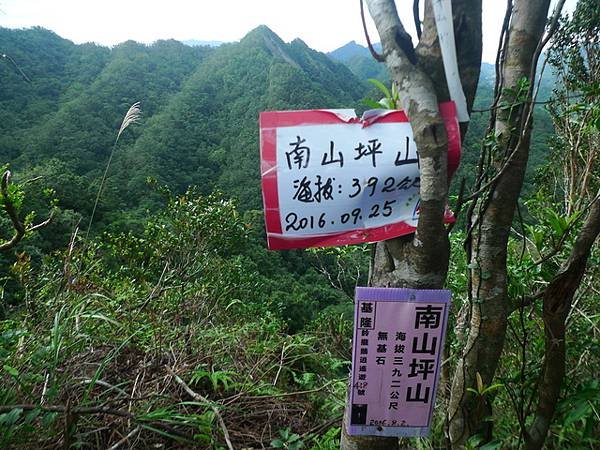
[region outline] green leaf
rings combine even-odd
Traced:
[[[500,388],[504,387],[504,385],[499,383],[498,384],[494,384],[487,387],[482,391],[482,395],[484,395]]]
[[[18,420],[23,411],[24,410],[20,408],[16,408],[6,413],[0,415],[0,425],[4,425],[8,427],[9,427],[15,424]]]
[[[24,418],[25,423],[30,423],[34,421],[40,414],[42,409],[36,408],[27,413]]]
[[[496,450],[502,448],[502,442],[498,440],[494,440],[479,447],[479,450]]]
[[[555,211],[548,208],[547,210],[548,216],[547,220],[549,225],[550,225],[554,232],[558,235],[562,235],[562,234],[564,230],[562,217],[561,219],[560,215],[559,217]]]
[[[381,105],[377,102],[371,99],[363,99],[361,102],[367,106],[372,109],[381,109]]]
[[[40,421],[40,425],[42,428],[46,428],[53,424],[59,415],[59,413],[55,412],[50,412],[52,413],[47,413],[43,415]]]
[[[382,98],[379,102],[380,106],[386,109],[395,109],[395,105],[392,99],[385,97],[387,98]]]
[[[386,86],[383,83],[376,79],[371,78],[367,80],[369,82],[379,89],[386,97],[390,98],[392,97],[390,92]]]
[[[3,365],[3,369],[10,375],[15,378],[17,378],[19,374],[18,370],[8,365]]]
[[[482,393],[484,388],[482,378],[479,372],[476,373],[476,377],[477,389],[479,393]]]
[[[117,321],[108,317],[103,314],[99,313],[95,313],[89,314],[85,313],[87,314],[81,314],[81,316],[79,317],[85,318],[89,318],[102,320],[112,324],[116,326],[117,326],[121,325]]]
[[[581,402],[566,416],[564,424],[568,426],[580,420],[589,415],[591,408],[588,402]]]

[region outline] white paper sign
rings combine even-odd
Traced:
[[[418,222],[420,177],[418,155],[408,117],[402,111],[382,110],[374,111],[360,119],[346,111],[322,110],[270,111],[260,114],[261,158],[261,178],[268,245],[270,249],[282,249],[346,245],[368,242],[373,242],[413,233]],[[448,155],[448,172],[450,176],[458,165],[460,153],[460,136],[454,103],[448,102],[439,105],[449,138]],[[448,213],[445,220],[452,221],[452,216]]]
[[[280,163],[277,182],[283,236],[301,236],[339,232],[359,228],[374,228],[400,221],[416,220],[420,181],[417,152],[409,122],[401,123],[375,124],[365,129],[361,124],[310,125],[277,129],[277,159]]]

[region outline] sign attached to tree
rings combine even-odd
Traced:
[[[404,436],[424,436],[428,434],[433,410],[444,342],[450,298],[450,290],[423,290],[384,288],[365,288],[357,287],[356,293],[351,385],[350,394],[350,418],[347,432],[351,435]]]
[[[272,249],[281,249],[344,245],[378,241],[414,232],[419,214],[419,157],[408,118],[402,111],[377,111],[368,118],[358,119],[351,110],[308,110],[299,111],[263,112],[260,116],[261,158],[261,173],[268,246]],[[460,154],[460,137],[454,102],[440,104],[440,112],[445,121],[449,139],[449,174],[457,168]],[[446,220],[451,221],[453,217],[448,212]]]

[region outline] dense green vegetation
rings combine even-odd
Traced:
[[[76,45],[44,29],[18,30],[0,29],[0,52],[12,58],[0,60],[0,154],[15,176],[11,195],[21,215],[36,223],[53,213],[52,223],[27,237],[16,249],[0,254],[2,286],[0,315],[0,448],[107,448],[115,444],[140,448],[163,445],[168,448],[224,448],[230,438],[235,448],[255,447],[337,449],[349,364],[353,286],[367,283],[368,247],[305,251],[269,252],[265,248],[258,166],[258,112],[266,110],[348,107],[363,109],[361,98],[376,94],[365,78],[385,78],[385,71],[375,70],[363,54],[343,53],[348,67],[308,48],[300,39],[287,44],[265,27],[259,27],[239,42],[213,48],[187,46],[175,41],[159,41],[149,46],[129,41],[110,49],[90,44]],[[569,357],[581,379],[571,381],[552,440],[555,445],[584,448],[597,436],[593,415],[600,387],[593,379],[594,344],[586,320],[597,330],[598,318],[590,312],[588,299],[582,301],[573,336],[590,355],[582,368],[575,349]],[[531,199],[527,219],[540,244],[560,236],[545,201],[551,193]],[[474,114],[458,178],[472,176],[488,118],[485,112]],[[549,116],[539,115],[534,143],[529,190],[536,191],[533,174],[548,161],[547,136],[553,130]],[[518,380],[523,391],[534,389],[535,367],[524,375],[520,368],[527,355],[510,347],[502,383]],[[460,250],[462,234],[453,234],[455,257],[449,281],[458,307],[463,300],[466,280]],[[512,289],[523,291],[535,278],[526,267],[517,240],[510,256],[515,274]],[[511,392],[496,394],[507,416],[497,424],[504,448],[513,446]],[[475,109],[486,110],[493,99],[493,71],[484,65]],[[128,127],[114,146],[124,113],[136,100],[142,103],[143,120]],[[115,149],[89,238],[85,234],[108,157]],[[410,445],[425,448],[443,445],[442,414],[438,415],[432,439],[413,440]],[[539,346],[539,319],[527,324],[532,346]],[[10,236],[12,225],[6,216],[0,222],[3,237]],[[510,345],[519,348],[519,334]]]
[[[367,257],[361,249],[323,252],[267,252],[264,244],[258,164],[258,113],[263,110],[358,106],[366,88],[346,67],[296,41],[287,44],[263,26],[236,43],[215,48],[189,47],[174,41],[160,41],[150,46],[127,42],[110,49],[89,45],[77,46],[44,29],[0,30],[2,49],[16,64],[1,64],[2,156],[14,173],[14,187],[25,200],[19,203],[23,217],[35,211],[39,219],[53,211],[52,224],[28,236],[16,253],[3,255],[3,299],[1,307],[2,404],[40,402],[51,405],[78,404],[77,408],[94,407],[106,395],[133,389],[141,399],[128,406],[115,397],[113,407],[130,411],[131,417],[83,414],[72,422],[72,443],[114,443],[135,428],[142,449],[154,442],[223,442],[217,418],[205,402],[196,404],[167,373],[171,368],[211,401],[234,400],[222,413],[233,442],[251,445],[268,444],[288,427],[306,439],[334,440],[336,420],[342,411],[349,352],[349,320],[357,270],[365,270]],[[0,416],[7,427],[0,435],[1,446],[65,445],[61,412],[25,407]],[[86,228],[119,125],[128,106],[141,100],[143,119],[125,130],[115,150],[92,226],[93,240],[85,239]],[[10,221],[2,216],[4,236],[10,235]],[[320,437],[332,426],[334,430],[330,438]],[[103,422],[115,430],[101,430]]]

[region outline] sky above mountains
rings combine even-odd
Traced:
[[[353,40],[366,46],[360,16],[359,2],[347,0],[233,0],[205,1],[171,0],[167,2],[158,0],[51,0],[0,0],[0,26],[11,28],[24,28],[41,25],[76,43],[93,42],[110,46],[131,39],[139,42],[150,43],[159,39],[234,41],[241,39],[247,32],[262,24],[266,25],[287,41],[300,38],[313,48],[327,53]],[[483,61],[494,63],[499,31],[504,13],[505,2],[497,0],[483,0],[483,26],[484,38]],[[406,28],[414,36],[414,25],[412,17],[412,0],[396,0],[397,7]],[[369,30],[373,41],[377,41],[378,37],[374,26],[368,16]],[[577,0],[567,0],[566,10],[572,10]]]

